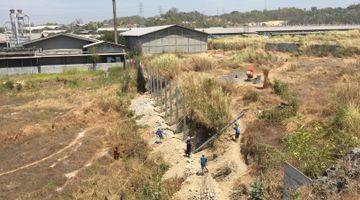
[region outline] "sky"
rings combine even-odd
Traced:
[[[244,11],[270,9],[275,9],[283,7],[287,7],[310,8],[314,6],[319,8],[330,7],[346,7],[352,4],[360,3],[360,0],[146,0],[117,0],[118,16],[140,15],[140,3],[143,8],[142,16],[148,17],[158,15],[161,9],[163,13],[171,8],[175,7],[182,11],[192,11],[196,10],[204,14],[213,15],[234,11]],[[84,22],[95,21],[101,21],[112,17],[112,0],[0,0],[0,27],[8,20],[9,9],[23,9],[25,13],[31,17],[31,21],[36,24],[40,24],[48,22],[65,23],[69,23],[80,17]]]

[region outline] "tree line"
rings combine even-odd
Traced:
[[[265,10],[261,11],[257,10],[246,12],[233,11],[233,12],[220,15],[211,16],[205,15],[197,11],[189,12],[181,12],[174,7],[165,13],[158,16],[146,18],[138,16],[132,16],[119,18],[119,26],[149,26],[171,24],[178,24],[189,27],[203,27],[226,26],[240,26],[255,22],[255,23],[276,20],[286,20],[288,25],[320,24],[360,24],[360,4],[355,4],[344,8],[326,8],[318,9],[317,7],[313,7],[310,9],[301,9],[292,7],[290,8],[281,8],[274,10]],[[112,20],[105,20],[103,24],[112,24]]]

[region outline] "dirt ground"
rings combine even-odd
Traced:
[[[91,165],[94,160],[107,154],[108,148],[104,137],[115,121],[117,116],[116,112],[103,107],[101,103],[102,99],[116,94],[116,86],[107,86],[103,88],[71,88],[60,86],[56,84],[39,90],[26,90],[18,92],[8,92],[0,94],[0,199],[34,199],[32,198],[49,199],[60,191],[80,172]]]

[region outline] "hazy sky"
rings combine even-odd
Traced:
[[[265,6],[269,9],[275,9],[281,7],[290,7],[309,8],[313,6],[321,7],[345,7],[355,3],[360,3],[360,0],[147,0],[117,0],[118,14],[120,16],[138,15],[140,12],[139,6],[142,1],[143,7],[143,16],[150,16],[158,15],[161,7],[163,12],[173,7],[175,7],[182,11],[190,11],[195,10],[207,14],[221,14],[223,11],[228,12],[236,10],[241,11],[247,11],[255,9],[263,10]],[[19,8],[23,9],[27,14],[31,16],[33,22],[37,24],[48,22],[69,23],[77,18],[82,18],[84,22],[108,19],[112,16],[112,0],[0,0],[0,27],[8,20],[8,10],[12,8],[18,9]]]

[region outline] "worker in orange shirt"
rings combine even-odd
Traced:
[[[247,70],[246,73],[248,79],[247,80],[249,81],[254,78],[255,69],[254,69],[253,65],[249,65]]]

